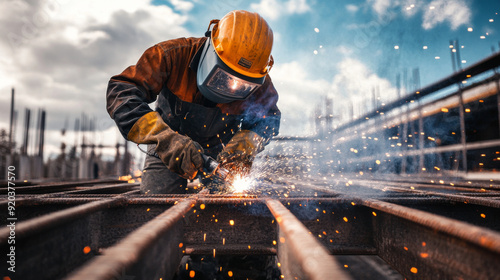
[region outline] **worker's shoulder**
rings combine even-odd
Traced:
[[[184,49],[190,49],[192,48],[197,49],[206,41],[207,37],[190,37],[186,38],[184,37],[180,37],[182,38],[178,38],[165,41],[159,43],[155,45],[159,47],[164,51],[167,52]]]

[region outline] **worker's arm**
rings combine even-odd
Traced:
[[[179,134],[171,129],[163,120],[158,112],[152,110],[148,104],[155,101],[167,78],[168,73],[171,68],[162,47],[154,46],[146,51],[135,65],[129,67],[119,75],[113,76],[109,82],[106,96],[108,112],[116,123],[122,135],[127,139],[139,144],[156,144],[156,152],[167,168],[185,178],[193,179],[203,164],[203,160],[201,156],[202,149],[199,144],[193,141],[188,137]]]
[[[272,137],[279,134],[281,113],[277,106],[278,98],[278,94],[268,74],[264,83],[256,93],[250,97],[249,104],[245,110],[241,130],[249,130],[254,132],[263,138],[265,144],[267,144]]]
[[[156,45],[146,50],[136,64],[131,66],[124,70],[121,74],[114,76],[109,80],[106,97],[107,105],[107,110],[109,114],[115,121],[123,137],[128,138],[128,134],[134,124],[143,116],[153,111],[148,104],[155,101],[167,78],[167,71],[168,67],[164,53],[160,46]]]
[[[268,76],[260,90],[250,97],[249,104],[245,109],[244,117],[242,123],[241,130],[236,133],[218,156],[218,161],[222,163],[228,169],[243,173],[248,172],[256,155],[263,150],[271,138],[279,133],[280,120],[281,114],[277,106],[278,96],[270,78]]]

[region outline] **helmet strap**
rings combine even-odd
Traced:
[[[219,22],[221,20],[217,19],[212,19],[209,24],[208,29],[207,27],[207,32],[212,30],[210,30],[210,29],[212,25],[216,25],[214,27],[215,29],[215,27]]]

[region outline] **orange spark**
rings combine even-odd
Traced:
[[[91,249],[89,246],[85,246],[83,249],[84,254],[86,254],[90,253]]]

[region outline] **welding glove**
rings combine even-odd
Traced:
[[[132,141],[139,144],[156,144],[156,152],[168,169],[186,179],[193,179],[202,167],[204,162],[202,157],[203,149],[199,144],[188,137],[180,134],[170,128],[162,119],[158,112],[154,111],[141,117],[133,126],[127,136],[128,140]]]
[[[217,158],[221,165],[232,173],[236,173],[244,175],[249,172],[254,158],[260,152],[264,149],[264,138],[252,131],[248,130],[241,130],[236,133],[220,153]]]

